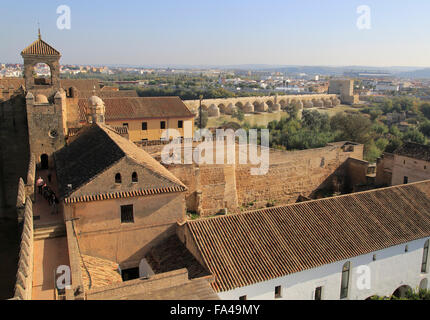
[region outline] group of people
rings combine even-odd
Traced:
[[[39,177],[36,183],[36,185],[38,188],[38,193],[43,196],[45,200],[47,200],[49,204],[52,208],[52,214],[58,214],[58,206],[57,206],[59,202],[57,197],[55,193],[46,183],[43,179],[42,177]]]

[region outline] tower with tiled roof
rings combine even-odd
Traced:
[[[41,168],[46,169],[52,165],[52,154],[64,146],[67,133],[67,111],[66,92],[61,88],[60,77],[60,62],[61,54],[43,40],[39,31],[38,39],[20,53],[24,60],[24,70],[26,98],[26,107],[30,152],[35,155]],[[51,79],[46,79],[34,78],[34,68],[38,63],[43,63],[49,66],[51,73]]]
[[[43,40],[39,29],[38,39],[20,53],[24,60],[24,72],[26,91],[50,89],[55,90],[60,89],[60,63],[59,63],[61,56],[60,52],[55,49]],[[44,63],[49,66],[51,74],[51,79],[45,82],[37,82],[33,75],[35,66],[39,63]]]

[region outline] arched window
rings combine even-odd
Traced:
[[[132,175],[132,181],[133,183],[137,183],[138,181],[138,175],[135,171]]]
[[[427,240],[424,245],[423,256],[422,261],[422,265],[421,272],[423,273],[427,273],[428,271],[428,264],[429,248],[429,244],[430,240]]]
[[[115,183],[120,184],[122,183],[122,180],[120,172],[119,174],[118,172],[115,176]]]
[[[342,271],[341,285],[341,289],[340,298],[343,299],[347,298],[348,296],[349,287],[350,273],[350,269],[351,265],[350,262],[346,262],[343,266]]]

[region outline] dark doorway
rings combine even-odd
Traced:
[[[406,298],[408,294],[408,293],[412,293],[412,288],[410,286],[404,285],[396,289],[396,290],[393,294],[394,297],[399,298]]]
[[[134,268],[123,270],[122,271],[122,277],[123,281],[128,281],[136,279],[140,278],[139,277],[139,268],[137,267],[138,268]]]
[[[48,155],[44,154],[41,157],[41,169],[44,170],[48,170],[49,168],[49,160],[48,162],[49,158]]]

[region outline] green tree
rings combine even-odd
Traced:
[[[422,105],[421,103],[420,110],[427,119],[430,119],[430,103],[423,103]]]
[[[423,133],[418,130],[419,129],[414,128],[410,128],[403,136],[403,141],[406,142],[414,142],[420,144],[424,144],[426,143],[426,139]]]
[[[233,118],[235,118],[239,120],[239,121],[243,121],[245,117],[245,115],[243,111],[239,108],[238,108],[233,112],[232,117]]]
[[[201,129],[206,128],[208,121],[208,112],[204,110],[202,110],[201,115],[202,113]],[[198,128],[200,128],[200,116],[197,116],[195,119],[195,126]]]

